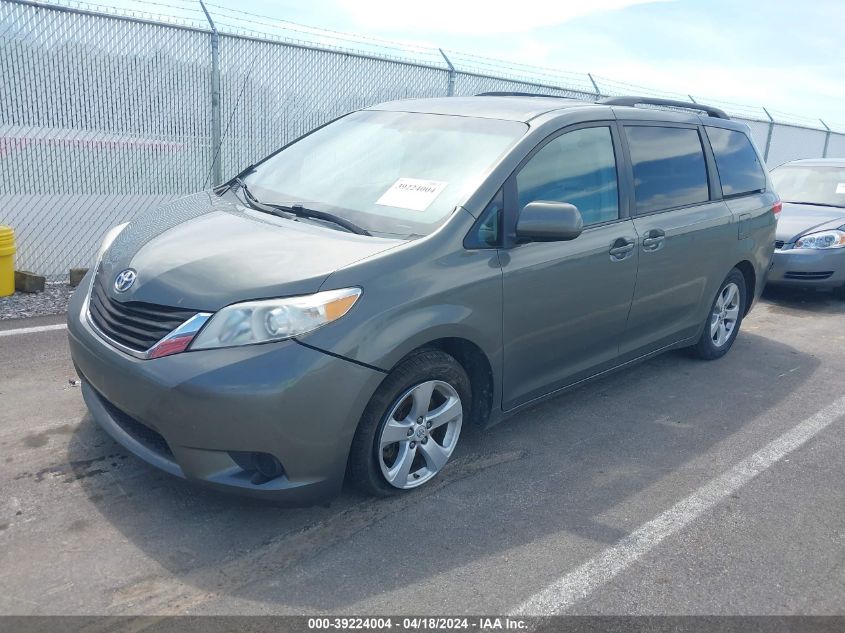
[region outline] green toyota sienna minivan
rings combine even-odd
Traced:
[[[112,230],[71,303],[68,319],[71,350],[92,417],[121,445],[148,463],[184,479],[260,497],[306,504],[338,493],[344,479],[375,495],[399,494],[424,485],[446,467],[467,425],[489,425],[542,399],[669,349],[689,348],[702,359],[718,359],[731,348],[746,313],[763,288],[772,257],[779,203],[745,125],[732,121],[720,110],[697,104],[619,97],[596,104],[543,96],[494,93],[472,97],[396,101],[353,112],[315,130],[246,169],[220,188],[184,197]]]

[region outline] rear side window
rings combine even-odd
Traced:
[[[640,214],[705,202],[710,198],[705,159],[699,134],[696,129],[652,126],[626,126],[625,130],[630,150],[635,188],[636,212]]]
[[[602,126],[579,129],[564,133],[546,144],[526,163],[516,177],[520,210],[531,202],[540,200],[571,203],[579,209],[585,225],[594,224],[619,219],[619,204],[616,163],[613,143],[610,128]]]
[[[712,127],[705,127],[714,155],[724,196],[733,196],[762,191],[766,188],[766,177],[757,155],[747,135],[738,131]]]

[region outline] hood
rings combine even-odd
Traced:
[[[112,297],[122,302],[135,301],[214,312],[228,304],[246,300],[314,293],[333,271],[401,244],[404,240],[362,236],[309,223],[289,220],[252,210],[204,191],[176,201],[135,218],[117,237],[103,258],[100,270],[105,286]],[[126,268],[133,268],[138,275],[129,291],[118,293],[114,290],[113,281],[116,275]]]
[[[845,209],[826,206],[809,205],[784,202],[783,207],[778,219],[776,235],[776,240],[791,243],[803,235],[812,231],[838,228],[845,224]]]

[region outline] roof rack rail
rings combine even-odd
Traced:
[[[720,109],[715,107],[702,104],[696,102],[646,97],[622,96],[624,97],[611,97],[600,100],[598,103],[603,105],[632,106],[643,104],[644,105],[651,105],[698,110],[706,113],[712,117],[729,120],[730,118],[727,113]]]
[[[565,97],[561,95],[556,95],[521,92],[497,91],[478,93],[473,96],[507,96],[530,97],[555,98],[567,99],[570,97]]]

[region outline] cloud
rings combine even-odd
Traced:
[[[673,1],[669,0],[595,0],[585,1],[561,0],[550,2],[546,0],[523,0],[517,3],[503,3],[499,6],[491,5],[490,0],[428,0],[424,3],[411,3],[394,0],[339,0],[339,5],[360,28],[371,30],[405,30],[426,31],[467,35],[506,33],[516,33],[536,28],[559,25],[587,15],[618,10],[637,5]]]

